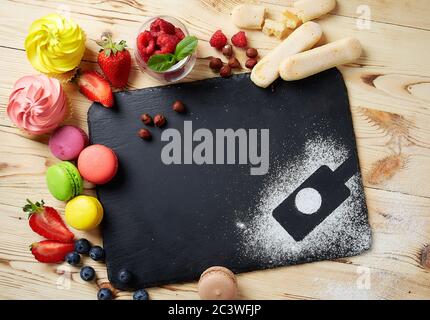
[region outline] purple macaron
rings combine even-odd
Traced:
[[[56,129],[52,135],[49,140],[49,147],[53,155],[62,160],[73,160],[77,159],[80,153],[88,144],[88,137],[86,133],[81,129],[77,127],[70,125],[66,125],[60,127]]]

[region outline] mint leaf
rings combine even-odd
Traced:
[[[196,49],[198,41],[197,37],[193,36],[187,36],[177,44],[175,52],[176,59],[179,61],[185,58],[193,53]]]
[[[147,63],[148,67],[155,71],[161,72],[167,70],[176,64],[177,60],[174,54],[157,54],[152,56],[151,56]]]
[[[190,55],[196,50],[198,41],[197,37],[193,36],[187,36],[177,44],[175,54],[160,54],[151,56],[147,63],[148,67],[153,70],[159,72],[166,71],[174,65],[179,61],[185,58]]]

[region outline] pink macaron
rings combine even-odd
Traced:
[[[80,153],[88,144],[88,137],[86,133],[81,129],[75,126],[70,125],[66,125],[60,127],[56,129],[52,135],[49,140],[49,147],[53,155],[62,160],[73,160],[77,159]]]
[[[115,175],[117,171],[118,165],[118,160],[116,155],[113,150],[103,145],[96,144],[86,147],[80,154],[78,160],[78,169],[82,177],[86,180],[92,183],[97,184],[104,184],[110,181]]]

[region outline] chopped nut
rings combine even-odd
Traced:
[[[146,125],[152,125],[153,121],[152,117],[148,114],[146,113],[141,116],[141,118],[142,122]]]
[[[241,68],[240,62],[239,62],[237,58],[233,57],[231,58],[230,58],[228,62],[228,66],[233,69],[237,68]]]
[[[248,48],[246,51],[246,53],[247,57],[252,58],[254,58],[258,56],[258,51],[254,48]]]
[[[164,126],[166,122],[166,118],[162,115],[161,114],[157,114],[154,118],[154,122],[155,126],[160,127]]]
[[[176,101],[175,101],[172,107],[174,111],[175,111],[179,113],[184,113],[185,111],[185,106],[182,101],[178,100]]]
[[[140,129],[138,133],[139,137],[145,140],[150,140],[152,137],[151,132],[147,129]]]
[[[213,70],[215,71],[219,71],[223,66],[223,64],[222,60],[218,58],[212,57],[210,60],[209,67]]]
[[[255,65],[256,65],[258,61],[254,58],[250,58],[246,61],[245,66],[249,69],[253,69]]]
[[[230,77],[231,75],[231,69],[229,65],[225,65],[221,68],[220,72],[220,76],[224,78]]]
[[[225,45],[222,49],[222,52],[224,56],[228,57],[232,56],[233,52],[233,49],[231,45],[229,44]]]

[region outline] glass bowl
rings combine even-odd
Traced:
[[[156,16],[149,19],[143,23],[139,29],[138,33],[136,37],[134,51],[135,58],[140,70],[145,73],[149,74],[153,78],[164,83],[169,83],[176,82],[186,77],[191,71],[195,64],[196,60],[196,56],[195,52],[191,55],[177,63],[169,69],[165,71],[156,71],[149,68],[147,64],[141,56],[137,47],[137,39],[140,33],[146,31],[144,30],[149,30],[150,24],[158,18],[164,19],[165,20],[180,28],[186,36],[189,36],[189,33],[186,27],[182,22],[175,18],[170,16]]]

